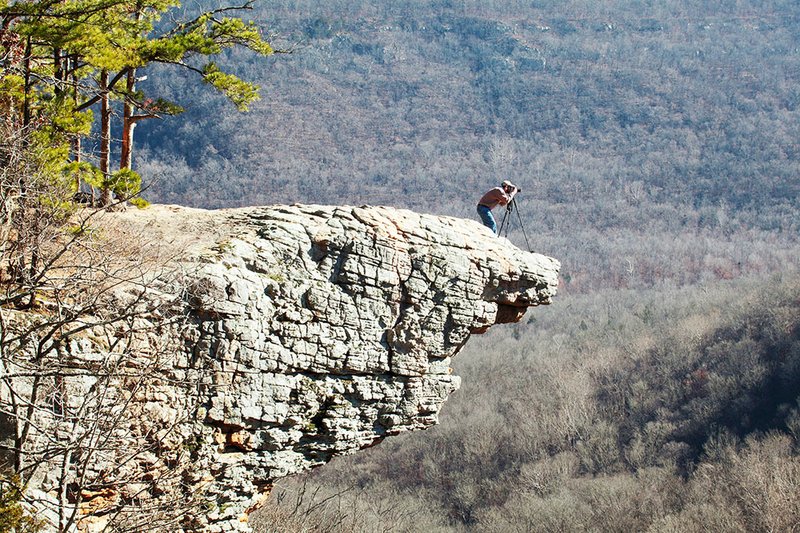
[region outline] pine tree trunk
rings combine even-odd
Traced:
[[[32,80],[31,62],[32,48],[32,41],[28,36],[26,44],[23,62],[24,78],[24,88],[22,116],[21,145],[23,152],[27,152],[29,146],[28,133],[32,118],[31,104]],[[16,266],[13,270],[13,276],[17,282],[24,283],[27,269],[28,273],[35,271],[37,259],[37,253],[35,246],[31,246],[29,234],[22,230],[18,236],[19,255],[16,259]],[[27,209],[30,207],[27,191],[28,187],[26,174],[21,173],[19,179],[19,190],[22,204],[17,211],[24,221]],[[30,303],[34,303],[32,295]],[[31,257],[28,261],[28,253]]]
[[[72,87],[73,108],[77,109],[79,104],[78,95],[77,56],[73,55],[67,55],[67,78],[71,80]],[[76,133],[73,136],[71,143],[72,156],[71,160],[76,163],[82,162],[82,154],[81,135]],[[75,177],[75,189],[76,193],[81,193],[81,183],[80,172],[76,170]]]
[[[133,117],[134,106],[127,97],[124,104],[122,142],[121,148],[120,169],[131,169],[132,165],[133,139],[133,134],[136,123]],[[126,92],[129,96],[135,91],[135,78],[136,72],[134,68],[128,70],[126,86]]]
[[[55,82],[54,87],[55,94],[58,95],[62,93],[64,89],[66,78],[66,74],[63,63],[62,51],[58,48],[53,48],[53,58],[54,78]]]
[[[32,88],[31,75],[31,59],[32,49],[31,38],[28,37],[25,51],[25,55],[23,64],[24,72],[24,84],[23,117],[23,142],[27,145],[26,134],[31,121],[31,113],[30,96]]]
[[[103,177],[100,205],[105,208],[111,204],[110,171],[110,146],[111,142],[110,109],[109,94],[108,87],[109,75],[107,70],[102,70],[100,78],[101,104],[101,132],[100,155],[99,167]]]

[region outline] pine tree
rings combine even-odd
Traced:
[[[138,192],[142,179],[132,170],[134,125],[140,120],[179,113],[182,109],[174,103],[146,96],[135,88],[136,70],[153,63],[166,63],[194,71],[206,82],[224,94],[242,111],[258,97],[258,87],[222,70],[211,60],[200,67],[194,66],[193,58],[214,56],[229,47],[243,46],[265,56],[274,52],[255,25],[225,14],[251,8],[251,3],[205,12],[190,20],[156,30],[156,25],[163,15],[179,3],[169,0],[40,0],[35,2],[18,2],[2,5],[0,12],[0,26],[7,35],[15,35],[26,44],[22,62],[18,68],[23,90],[20,105],[23,127],[27,127],[34,118],[42,121],[55,144],[71,142],[71,163],[67,168],[77,188],[82,181],[102,189],[101,204],[107,207],[112,201],[112,194],[126,200]],[[84,164],[80,138],[89,135],[94,118],[91,109],[100,103],[100,153],[96,169]],[[111,167],[111,131],[114,102],[122,102],[122,142],[119,171],[114,172]]]

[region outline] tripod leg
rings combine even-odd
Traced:
[[[521,229],[522,228],[526,243],[529,252],[533,252],[533,251],[530,245],[523,223],[522,224],[522,219],[515,201],[514,199],[513,201],[515,205],[515,208],[520,225]]]
[[[506,223],[508,218],[508,210],[506,210],[504,214],[497,234],[498,236],[502,236],[504,226],[506,229],[506,236],[508,231],[508,227]],[[509,222],[510,224],[510,219]]]

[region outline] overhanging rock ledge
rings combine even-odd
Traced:
[[[345,207],[294,205],[207,211],[167,206],[116,215],[122,224],[143,229],[164,242],[184,240],[177,262],[184,273],[184,309],[190,320],[174,335],[179,341],[169,357],[168,378],[136,393],[146,425],[171,429],[158,445],[190,448],[192,458],[181,483],[210,502],[205,514],[192,517],[194,528],[212,531],[248,530],[242,518],[274,480],[325,463],[335,456],[370,446],[386,436],[434,425],[443,402],[459,385],[459,378],[450,374],[450,362],[473,333],[482,332],[494,324],[519,320],[527,307],[550,303],[557,286],[558,260],[521,250],[475,222],[384,207]],[[196,383],[191,402],[181,396],[186,390],[169,385],[175,381]],[[156,438],[158,431],[142,431],[138,439]],[[194,405],[191,417],[180,411]]]

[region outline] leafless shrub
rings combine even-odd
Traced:
[[[58,531],[68,531],[80,521],[119,531],[137,531],[175,526],[198,500],[184,491],[181,466],[190,460],[190,451],[180,446],[184,422],[194,411],[191,383],[184,372],[177,371],[167,354],[178,349],[185,320],[181,273],[159,247],[143,236],[108,223],[102,212],[76,209],[58,198],[65,198],[58,182],[36,178],[35,165],[21,163],[15,169],[6,167],[0,177],[1,204],[0,281],[0,418],[3,440],[0,444],[3,475],[17,475],[28,488],[26,497]],[[26,156],[13,150],[9,157]],[[185,395],[174,393],[183,387]]]
[[[734,443],[724,446],[718,453],[724,457],[721,461],[702,464],[694,477],[693,492],[696,498],[707,505],[715,505],[727,510],[726,514],[736,516],[738,529],[748,531],[797,531],[800,526],[800,459],[794,451],[794,441],[784,434],[771,434],[762,439],[750,437],[741,450]]]
[[[283,481],[277,486],[266,505],[252,516],[251,524],[257,533],[286,532],[290,533],[311,531],[319,533],[377,531],[381,532],[398,531],[441,531],[441,524],[425,504],[416,499],[398,495],[388,499],[379,494],[372,493],[351,485],[332,489],[311,483],[307,474],[298,479]]]

